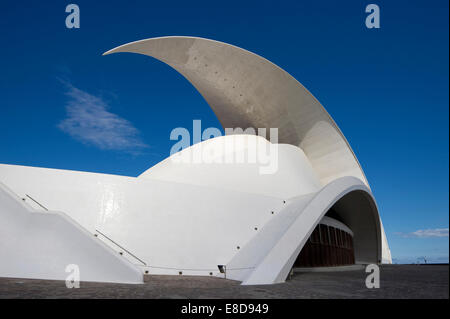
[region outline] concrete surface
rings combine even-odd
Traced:
[[[376,298],[449,298],[449,270],[448,265],[386,265],[381,267],[380,273],[381,279],[379,289],[366,289],[365,284],[366,273],[362,270],[355,270],[343,272],[332,272],[296,273],[287,283],[259,286],[241,286],[238,282],[211,277],[167,276],[149,276],[149,281],[142,285],[111,284],[97,283],[81,283],[79,289],[67,289],[64,281],[52,281],[0,278],[0,298],[147,298],[282,298]]]

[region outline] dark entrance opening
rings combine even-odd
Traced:
[[[332,225],[323,223],[319,223],[304,246],[302,250],[294,263],[294,267],[325,267],[355,264],[353,237],[349,232],[338,226],[341,223],[336,220],[335,221],[336,223]],[[328,220],[334,220],[334,219],[328,217]]]

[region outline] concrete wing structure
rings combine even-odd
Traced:
[[[207,39],[188,37],[164,37],[133,42],[120,46],[105,53],[130,52],[151,56],[169,65],[180,73],[194,86],[210,105],[224,128],[278,128],[279,142],[299,146],[305,153],[322,183],[326,184],[340,177],[347,176],[356,176],[368,186],[366,178],[350,146],[335,123],[317,99],[294,78],[285,71],[262,57],[240,48],[224,43]]]
[[[111,263],[117,270],[116,281],[130,282],[136,267],[141,273],[215,276],[238,280],[246,284],[270,284],[284,281],[293,266],[328,266],[391,262],[389,249],[375,201],[361,167],[342,133],[321,105],[305,88],[286,72],[258,55],[221,42],[191,37],[166,37],[139,41],[121,46],[106,53],[129,52],[145,54],[167,63],[187,78],[205,98],[225,128],[278,128],[279,143],[274,144],[262,137],[251,135],[229,135],[208,140],[185,149],[144,172],[138,178],[0,164],[0,181],[8,187],[8,196],[0,194],[0,218],[7,220],[22,198],[41,226],[48,213],[42,210],[62,211],[78,224],[80,233],[92,235],[109,252],[114,252],[117,258],[100,260]],[[11,247],[0,246],[0,253],[9,260],[0,262],[0,276],[9,276],[62,279],[61,266],[67,259],[54,266],[50,257],[43,261],[45,272],[33,273],[33,262],[15,274],[13,265],[25,264],[25,255],[15,254]],[[261,165],[252,161],[228,162],[227,159],[247,154],[252,145],[276,150],[277,169],[268,174],[261,174]],[[19,235],[0,227],[0,242],[17,242],[27,248],[38,234],[34,231]],[[205,149],[214,153],[214,160],[209,162],[177,161],[179,155],[191,158]],[[96,264],[86,263],[80,257],[71,263],[82,262],[81,273],[95,274]],[[98,274],[85,277],[93,281],[111,281]],[[34,229],[34,223],[23,223],[22,229]],[[128,265],[129,273],[123,273],[119,265]],[[229,143],[240,146],[224,152]],[[84,245],[99,245],[95,242],[83,241]],[[41,241],[43,252],[49,242]],[[56,238],[67,236],[60,230]]]

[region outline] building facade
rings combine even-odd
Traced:
[[[111,175],[0,164],[0,237],[1,247],[0,276],[31,278],[62,279],[67,278],[66,267],[71,263],[79,266],[81,280],[94,281],[140,283],[144,274],[194,275],[223,277],[240,281],[244,284],[267,284],[283,282],[293,267],[312,267],[391,262],[390,252],[376,203],[360,164],[344,136],[322,105],[297,81],[285,71],[264,58],[240,48],[212,40],[190,37],[164,37],[132,42],[105,53],[131,52],[151,56],[169,65],[185,77],[207,101],[224,128],[263,129],[272,134],[271,128],[277,128],[277,143],[272,142],[272,138],[246,134],[234,134],[213,138],[184,149],[159,163],[136,178]],[[276,169],[261,174],[261,164],[246,157],[256,144],[258,149],[276,149]],[[179,161],[180,155],[192,160],[197,153],[204,154],[205,150],[214,154],[210,161]],[[244,161],[228,161],[230,156]]]

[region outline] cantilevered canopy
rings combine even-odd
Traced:
[[[200,93],[210,105],[224,128],[267,128],[278,128],[279,142],[295,145],[301,147],[324,185],[340,177],[351,176],[359,178],[368,186],[365,176],[351,148],[340,130],[326,111],[313,95],[288,73],[264,58],[243,49],[221,42],[200,38],[175,36],[148,39],[129,43],[118,47],[105,53],[127,52],[138,53],[151,56],[171,66],[185,77]]]

